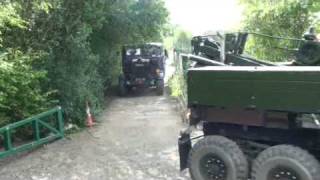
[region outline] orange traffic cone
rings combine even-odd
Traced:
[[[94,124],[93,117],[92,117],[89,105],[88,101],[86,104],[86,112],[87,116],[86,123],[87,127],[92,127]]]

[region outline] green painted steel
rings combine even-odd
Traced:
[[[64,137],[64,121],[61,107],[58,107],[37,115],[27,119],[8,125],[4,127],[0,128],[0,134],[3,138],[4,146],[4,151],[0,151],[0,159],[15,154],[19,152],[27,151],[54,140]],[[34,140],[25,144],[15,147],[13,143],[12,137],[12,133],[16,130],[23,127],[28,126],[28,124],[32,126],[34,136]],[[51,131],[51,133],[46,137],[41,137],[41,127]],[[57,125],[57,127],[54,127],[46,121],[48,117],[54,117],[55,122]]]
[[[217,66],[215,67],[207,67],[190,69],[188,73],[188,97],[189,105],[200,105],[222,107],[251,108],[265,110],[294,111],[292,112],[320,113],[320,67],[291,67],[285,66],[261,67],[247,67],[225,66]]]

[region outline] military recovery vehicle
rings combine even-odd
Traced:
[[[126,95],[128,92],[134,88],[142,88],[155,87],[159,95],[162,95],[164,90],[165,63],[166,59],[168,56],[167,52],[160,43],[146,43],[148,44],[132,45],[127,45],[122,48],[122,69],[123,73],[119,76],[119,94],[122,96]]]
[[[299,48],[295,52],[294,62],[282,65],[257,60],[244,54],[244,50],[249,33],[231,33],[218,36],[204,36],[194,37],[192,41],[193,54],[181,55],[186,59],[196,62],[188,71],[187,75],[188,97],[188,107],[190,111],[189,128],[182,132],[179,139],[180,166],[181,170],[188,168],[193,180],[245,180],[249,178],[253,180],[320,180],[320,121],[319,117],[320,109],[320,42],[311,30],[303,39],[298,39],[283,38],[287,40],[296,40],[300,42]],[[204,134],[196,137],[192,133],[197,126]],[[267,35],[260,35],[269,38]]]

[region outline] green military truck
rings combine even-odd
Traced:
[[[245,56],[243,52],[249,33],[243,33],[223,34],[223,42],[216,41],[217,37],[209,36],[193,37],[192,44],[195,52],[191,55],[183,55],[183,57],[196,62],[195,66],[188,70],[187,76],[188,92],[188,107],[190,111],[190,127],[181,133],[179,140],[180,166],[182,171],[188,167],[193,180],[245,180],[249,179],[256,180],[320,180],[320,122],[319,118],[320,108],[320,44],[312,30],[310,33],[305,35],[304,39],[298,40],[300,44],[295,53],[295,61],[285,65],[281,65],[264,62]],[[201,128],[203,135],[194,138],[192,133],[196,126]],[[293,40],[288,37],[284,40]]]

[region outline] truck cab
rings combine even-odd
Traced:
[[[129,45],[123,46],[122,51],[122,73],[119,78],[119,89],[120,95],[125,95],[134,88],[155,88],[158,94],[162,96],[164,89],[165,63],[168,56],[166,51],[161,43],[147,43],[145,44],[133,45]]]

